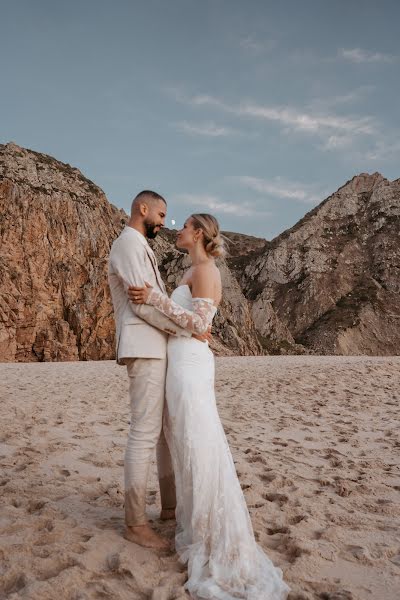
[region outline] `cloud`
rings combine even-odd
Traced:
[[[265,121],[276,122],[288,129],[296,131],[325,135],[335,132],[339,132],[357,135],[373,135],[377,132],[373,118],[369,116],[342,116],[326,113],[308,112],[295,107],[262,105],[249,102],[243,102],[239,104],[228,104],[211,95],[203,94],[188,97],[181,93],[175,95],[177,101],[196,107],[212,107],[239,117],[249,117]]]
[[[371,85],[364,85],[342,94],[330,94],[323,97],[314,97],[310,103],[310,109],[316,112],[331,110],[333,107],[346,105],[362,101],[375,91],[375,86]]]
[[[346,146],[350,146],[353,140],[351,136],[341,135],[330,135],[324,142],[321,147],[322,150],[335,150],[346,147]]]
[[[234,112],[233,108],[223,102],[217,98],[210,95],[204,94],[200,94],[185,99],[185,102],[194,106],[214,106],[223,110],[230,112]]]
[[[222,200],[216,196],[197,194],[181,194],[174,199],[180,204],[186,204],[198,207],[199,210],[204,210],[206,209],[218,213],[226,214],[238,217],[252,217],[269,216],[272,214],[268,211],[260,210],[254,203],[246,202],[235,203],[233,202],[227,202]]]
[[[388,54],[377,52],[373,52],[359,48],[355,48],[349,49],[341,48],[338,52],[338,56],[343,59],[347,60],[351,62],[360,64],[363,63],[392,63],[396,61],[398,57]]]
[[[225,137],[237,134],[238,132],[231,128],[216,125],[215,123],[211,122],[204,123],[200,124],[190,123],[186,121],[182,121],[175,124],[176,129],[181,132],[190,135],[209,137]]]
[[[241,48],[254,54],[260,54],[271,51],[276,45],[276,40],[259,39],[255,34],[251,34],[241,39],[239,43]]]
[[[237,182],[248,189],[258,193],[266,194],[271,197],[295,201],[307,204],[314,204],[318,203],[327,195],[322,190],[318,190],[315,185],[309,185],[286,180],[279,177],[271,179],[263,179],[250,176],[234,176],[229,179]]]
[[[206,111],[214,114],[218,111],[230,116],[235,125],[242,119],[251,119],[256,122],[275,123],[279,128],[281,135],[306,135],[316,138],[314,145],[320,152],[341,152],[348,157],[359,155],[371,160],[375,157],[392,156],[396,153],[397,145],[392,143],[388,146],[388,140],[393,137],[378,120],[371,116],[355,114],[336,114],[334,108],[335,104],[342,108],[348,103],[354,102],[375,89],[371,86],[362,86],[354,90],[328,98],[325,104],[323,99],[318,98],[303,109],[295,106],[269,105],[247,101],[237,102],[228,102],[210,94],[189,94],[181,88],[169,88],[168,92],[179,102],[198,111]],[[253,137],[262,135],[262,130],[259,126],[256,133],[242,132],[234,127],[219,127],[210,121],[204,128],[204,132],[200,131],[203,127],[187,123],[181,128],[186,133],[214,136],[230,135],[234,132],[238,135]]]
[[[261,106],[253,104],[241,105],[240,114],[246,115],[254,117],[278,122],[287,127],[291,127],[296,130],[308,131],[317,133],[321,131],[332,130],[338,130],[361,134],[370,135],[374,133],[374,129],[371,117],[343,117],[335,115],[327,115],[307,113],[294,108]]]

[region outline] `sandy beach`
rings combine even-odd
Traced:
[[[400,358],[290,356],[218,358],[216,389],[218,406],[252,518],[256,537],[292,588],[290,600],[397,600],[400,596],[400,429],[399,424]],[[1,465],[1,598],[39,600],[86,600],[96,598],[170,600],[187,598],[183,587],[186,573],[173,554],[159,554],[132,544],[123,539],[123,455],[129,422],[126,371],[112,362],[83,362],[79,363],[0,364],[0,377],[2,413],[0,445]],[[159,494],[154,462],[148,489],[148,515],[157,531],[170,538],[174,535],[174,523],[159,521]]]

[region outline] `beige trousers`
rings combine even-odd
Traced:
[[[138,358],[126,359],[129,382],[129,390],[131,413],[131,422],[125,454],[125,521],[128,526],[135,526],[147,523],[145,508],[148,474],[151,461],[155,447],[157,447],[157,461],[162,509],[174,509],[176,504],[174,475],[169,451],[162,428],[165,398],[166,359]]]

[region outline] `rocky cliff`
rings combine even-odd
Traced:
[[[107,281],[107,262],[110,245],[126,222],[126,214],[109,203],[101,189],[82,175],[79,170],[43,154],[27,150],[12,143],[0,146],[0,361],[45,361],[114,359],[114,325]],[[215,351],[226,354],[255,354],[261,352],[257,339],[248,304],[238,284],[224,263],[222,266],[226,288],[224,303],[216,321],[215,336]],[[185,256],[175,250],[169,235],[167,231],[156,241],[155,249],[161,262],[161,268],[168,285],[176,281],[184,266]]]
[[[390,182],[376,173],[358,175],[310,212],[293,227],[271,241],[227,231],[229,257],[220,263],[224,286],[224,299],[215,321],[213,348],[217,354],[304,353],[337,354],[400,354],[400,180]],[[12,143],[0,147],[0,361],[98,360],[114,358],[114,325],[107,279],[107,262],[110,246],[126,222],[126,214],[110,204],[101,189],[82,175],[79,170],[43,154],[24,149]],[[175,232],[165,230],[152,242],[169,292],[178,283],[188,263],[188,257],[175,249]]]
[[[263,345],[271,351],[301,351],[305,348],[312,352],[324,354],[369,354],[373,355],[400,354],[400,180],[390,182],[377,173],[372,175],[364,174],[355,177],[304,217],[292,228],[276,238],[260,253],[249,260],[240,279],[245,295],[252,303],[252,315]]]
[[[111,358],[113,343],[113,322],[108,289],[105,282],[107,258],[111,242],[121,229],[123,214],[108,202],[103,192],[77,170],[48,156],[23,149],[13,144],[0,147],[0,311],[0,360],[5,361],[45,361]]]

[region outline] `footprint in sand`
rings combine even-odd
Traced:
[[[275,502],[280,506],[282,506],[288,502],[288,498],[286,495],[278,493],[265,493],[267,494],[263,494],[263,498],[269,501],[270,502]]]
[[[96,455],[92,453],[79,457],[81,458],[79,459],[85,462],[90,463],[97,467],[109,467],[114,465],[110,459],[106,460],[104,460],[100,458]]]
[[[289,527],[283,526],[274,526],[270,528],[267,528],[267,531],[268,535],[282,534],[286,534],[290,533],[290,531]]]
[[[354,545],[350,545],[346,547],[347,552],[349,553],[351,557],[364,564],[373,564],[373,560],[368,550],[361,546]]]
[[[32,546],[31,551],[33,556],[39,558],[43,558],[43,559],[47,558],[52,554],[51,550],[44,547],[39,546],[39,547]]]
[[[353,600],[354,598],[353,594],[349,591],[345,590],[336,590],[338,591],[333,591],[327,592],[325,591],[320,593],[318,597],[321,600]]]
[[[246,483],[242,482],[244,483],[240,483],[242,491],[243,490],[244,491],[251,488],[252,486],[252,484],[250,483]]]
[[[63,417],[62,413],[59,413],[56,418],[56,419],[55,423],[58,424],[63,424]]]
[[[264,482],[266,483],[270,483],[276,479],[276,474],[272,473],[267,473],[259,475],[259,479]]]
[[[282,535],[283,540],[279,544],[276,549],[280,552],[285,554],[288,561],[292,564],[301,556],[304,554],[311,554],[311,551],[307,548],[302,546],[295,540],[286,534]]]
[[[307,519],[307,516],[305,515],[297,515],[293,517],[292,516],[289,520],[289,523],[293,525],[296,525],[303,521]]]
[[[348,483],[338,480],[335,484],[335,490],[338,495],[342,497],[348,497],[351,493],[352,491]]]
[[[12,498],[10,502],[10,504],[16,508],[21,508],[19,507],[23,506],[22,500],[19,498]]]
[[[20,591],[26,586],[28,581],[26,575],[23,573],[19,573],[12,576],[9,580],[4,582],[4,586],[3,589],[7,597],[12,594],[16,594]]]
[[[77,561],[74,557],[70,556],[61,558],[57,555],[52,554],[48,559],[43,559],[43,562],[38,566],[38,570],[37,577],[40,581],[45,581],[56,577],[65,570],[75,566],[79,563]]]
[[[260,454],[255,454],[251,455],[247,454],[246,460],[250,463],[254,463],[258,462],[264,464],[266,464],[266,459]]]
[[[29,514],[36,513],[42,510],[48,501],[44,500],[37,500],[35,501],[30,501],[28,505],[28,509],[27,509]]]

